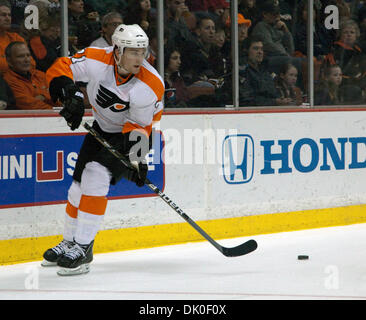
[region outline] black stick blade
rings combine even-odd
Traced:
[[[225,256],[230,257],[235,257],[247,254],[255,250],[258,246],[257,242],[256,241],[252,239],[238,246],[231,248],[227,248],[223,247],[223,251],[222,252]]]

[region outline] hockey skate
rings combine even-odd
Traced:
[[[62,240],[58,245],[45,251],[43,255],[44,260],[42,261],[41,266],[46,267],[52,266],[56,266],[57,265],[57,261],[61,256],[67,252],[73,247],[75,243],[71,241],[66,240]]]
[[[93,246],[94,240],[88,245],[80,245],[76,243],[70,250],[57,260],[57,264],[60,268],[57,274],[61,276],[66,276],[77,275],[81,274],[88,273],[90,269],[90,264],[93,259]]]

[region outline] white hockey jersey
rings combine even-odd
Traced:
[[[63,57],[58,59],[47,71],[47,79],[49,84],[54,77],[65,76],[70,78],[75,82],[82,82],[87,83],[87,92],[89,101],[92,107],[93,115],[103,131],[112,133],[119,132],[129,132],[135,129],[144,129],[148,135],[151,133],[152,123],[160,120],[163,110],[162,100],[164,93],[164,82],[156,70],[145,60],[140,68],[140,71],[136,75],[131,74],[123,79],[117,72],[117,67],[113,55],[113,47],[101,48],[89,47],[77,53],[72,57]]]

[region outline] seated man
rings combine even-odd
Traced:
[[[275,86],[274,81],[270,73],[262,65],[264,55],[263,48],[263,44],[260,38],[250,37],[248,43],[248,63],[244,70],[240,71],[240,78],[239,101],[240,106],[265,106],[288,105],[292,103],[292,98],[281,98]]]
[[[26,43],[22,42],[12,42],[6,47],[5,52],[6,58],[9,68],[3,77],[10,87],[15,97],[16,108],[21,110],[52,109],[53,105],[49,93],[45,73],[33,68],[31,64],[31,56],[30,51]]]
[[[10,42],[16,41],[20,41],[25,42],[24,38],[17,34],[13,32],[9,32],[11,25],[11,6],[8,0],[0,0],[0,74],[3,74],[7,71],[8,67],[5,56],[5,49]]]
[[[261,7],[263,18],[254,28],[251,35],[255,37],[259,37],[263,43],[265,56],[268,61],[268,68],[270,72],[274,72],[278,74],[282,65],[289,63],[294,64],[299,71],[301,68],[302,58],[293,57],[294,51],[294,42],[292,34],[288,29],[285,22],[281,20],[279,6],[275,4],[273,0],[268,0]]]
[[[112,46],[112,40],[111,38],[117,26],[118,26],[123,23],[123,19],[121,15],[117,12],[110,12],[103,17],[102,22],[102,33],[101,37],[93,41],[90,45],[90,46],[103,48],[105,47]]]

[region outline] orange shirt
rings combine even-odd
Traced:
[[[24,38],[17,34],[18,33],[5,32],[5,34],[4,35],[0,35],[0,73],[4,74],[8,69],[8,66],[5,55],[5,50],[8,45],[12,42],[17,41],[25,42]]]
[[[45,73],[35,69],[32,69],[30,73],[30,78],[28,79],[10,69],[8,69],[4,76],[5,81],[8,83],[13,92],[16,102],[16,108],[22,110],[53,109],[53,104],[50,97]],[[40,95],[45,98],[43,101],[37,98],[36,97]]]
[[[12,42],[18,41],[22,42],[26,42],[23,37],[16,33],[9,32],[5,32],[5,34],[4,35],[0,35],[0,74],[4,74],[8,69],[8,64],[6,60],[5,54],[5,50],[8,45]],[[37,66],[35,60],[31,57],[31,62],[33,67]]]

